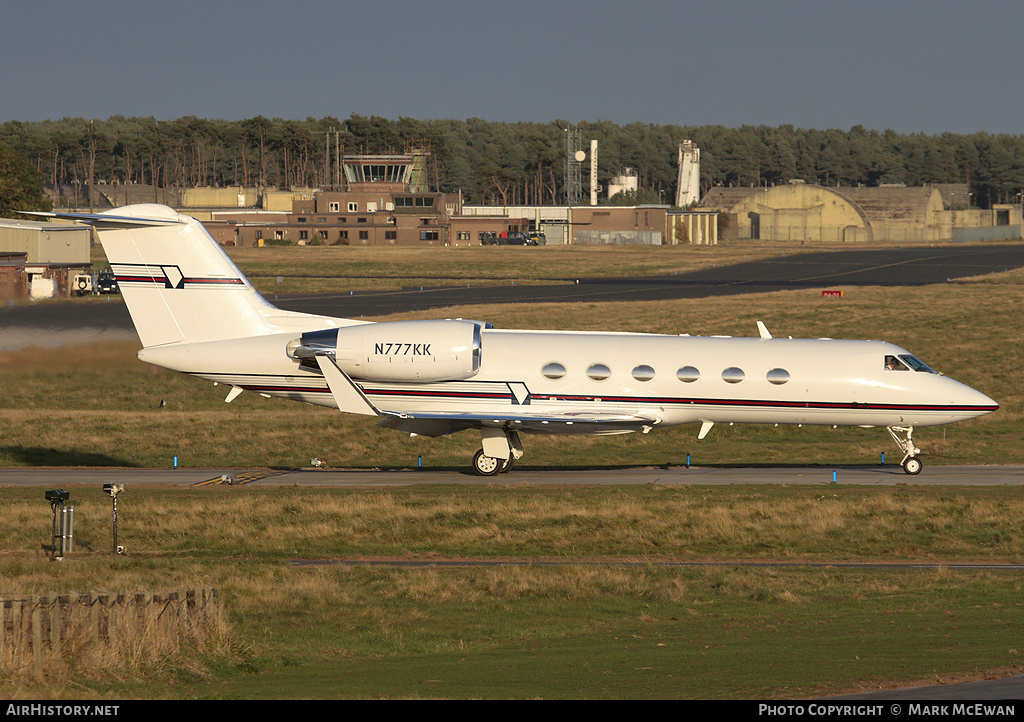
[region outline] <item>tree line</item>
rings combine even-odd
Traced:
[[[26,159],[50,187],[81,187],[90,182],[152,185],[161,188],[330,186],[336,181],[333,159],[336,154],[402,153],[411,147],[428,147],[427,178],[433,191],[462,192],[465,202],[479,204],[559,204],[565,201],[567,121],[506,123],[481,120],[423,120],[353,115],[347,118],[212,120],[191,116],[165,122],[149,117],[114,116],[104,120],[73,118],[35,122],[8,121],[0,126],[0,141]],[[619,124],[601,121],[576,123],[584,148],[597,139],[600,185],[630,167],[636,171],[640,186],[635,201],[672,203],[675,199],[678,145],[690,139],[700,148],[702,193],[714,186],[771,186],[797,179],[824,185],[922,185],[966,182],[977,206],[1019,201],[1024,187],[1024,136],[988,133],[927,135],[870,130],[858,125],[848,130],[758,126]]]

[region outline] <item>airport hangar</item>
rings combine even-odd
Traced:
[[[709,190],[702,201],[702,208],[726,214],[719,233],[723,239],[819,244],[910,243],[942,243],[976,241],[1019,240],[1023,237],[1021,204],[998,204],[989,209],[970,208],[967,184],[949,184],[931,187],[882,186],[870,187],[819,186],[796,180],[783,185],[768,187],[716,187]]]

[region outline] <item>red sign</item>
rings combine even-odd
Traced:
[[[821,293],[822,297],[843,297],[843,290],[823,290]]]

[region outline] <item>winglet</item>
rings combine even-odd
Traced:
[[[757,321],[757,326],[759,333],[760,338],[765,339],[771,339],[772,336],[762,321]]]
[[[710,421],[703,421],[701,428],[698,435],[698,440],[703,440],[714,425],[714,422]]]

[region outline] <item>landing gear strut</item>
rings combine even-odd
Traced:
[[[901,464],[906,474],[911,475],[915,475],[921,472],[923,464],[918,457],[920,450],[912,441],[913,427],[886,427],[892,437],[904,454]],[[905,432],[905,437],[901,437],[898,432]]]

